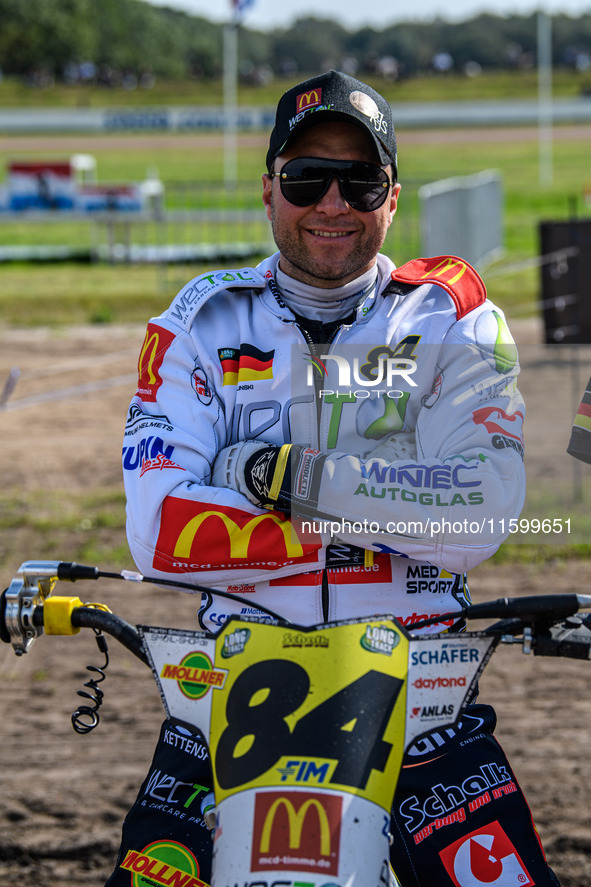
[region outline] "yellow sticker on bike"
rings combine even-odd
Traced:
[[[389,617],[377,618],[312,629],[230,620],[217,637],[215,667],[226,671],[225,693],[213,693],[210,744],[216,782],[216,802],[247,788],[301,788],[341,790],[368,798],[389,811],[404,749],[405,712],[409,638]]]

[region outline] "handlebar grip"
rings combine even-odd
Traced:
[[[4,643],[11,644],[11,639],[10,634],[7,627],[5,618],[6,598],[7,589],[5,589],[0,596],[0,640]]]
[[[493,618],[500,619],[506,617],[518,618],[524,620],[532,620],[564,618],[576,613],[580,607],[579,595],[574,594],[552,594],[548,595],[527,595],[520,598],[502,598],[477,604],[470,605],[464,612],[465,617],[469,619]]]
[[[71,617],[72,625],[76,628],[89,628],[101,630],[115,638],[133,654],[145,664],[149,665],[140,634],[136,628],[111,612],[82,606],[73,611]]]

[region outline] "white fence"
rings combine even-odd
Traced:
[[[66,132],[169,131],[192,132],[223,131],[225,122],[224,107],[175,106],[171,107],[75,108],[0,108],[0,132]],[[401,128],[467,126],[518,126],[539,124],[540,109],[536,98],[523,100],[439,102],[397,102],[392,105],[396,126]],[[591,122],[591,99],[584,96],[574,98],[553,100],[547,112],[547,122],[579,124]],[[275,107],[256,107],[240,106],[237,115],[237,126],[240,131],[270,131],[274,123]]]
[[[498,257],[503,251],[503,197],[501,176],[497,171],[489,170],[471,176],[451,178],[422,186],[419,190],[421,234],[421,249],[424,256],[456,255],[478,267]]]

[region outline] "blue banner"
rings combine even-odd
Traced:
[[[254,0],[232,0],[232,4],[234,11],[234,16],[235,20],[240,19],[245,10],[254,3]]]

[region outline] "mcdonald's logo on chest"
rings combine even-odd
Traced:
[[[247,566],[272,571],[298,558],[310,563],[312,570],[317,562],[317,553],[321,545],[319,536],[308,542],[300,537],[292,523],[275,512],[254,515],[235,508],[191,501],[169,496],[163,502],[159,536],[153,564],[155,568],[173,572],[183,572],[201,570],[229,569]]]

